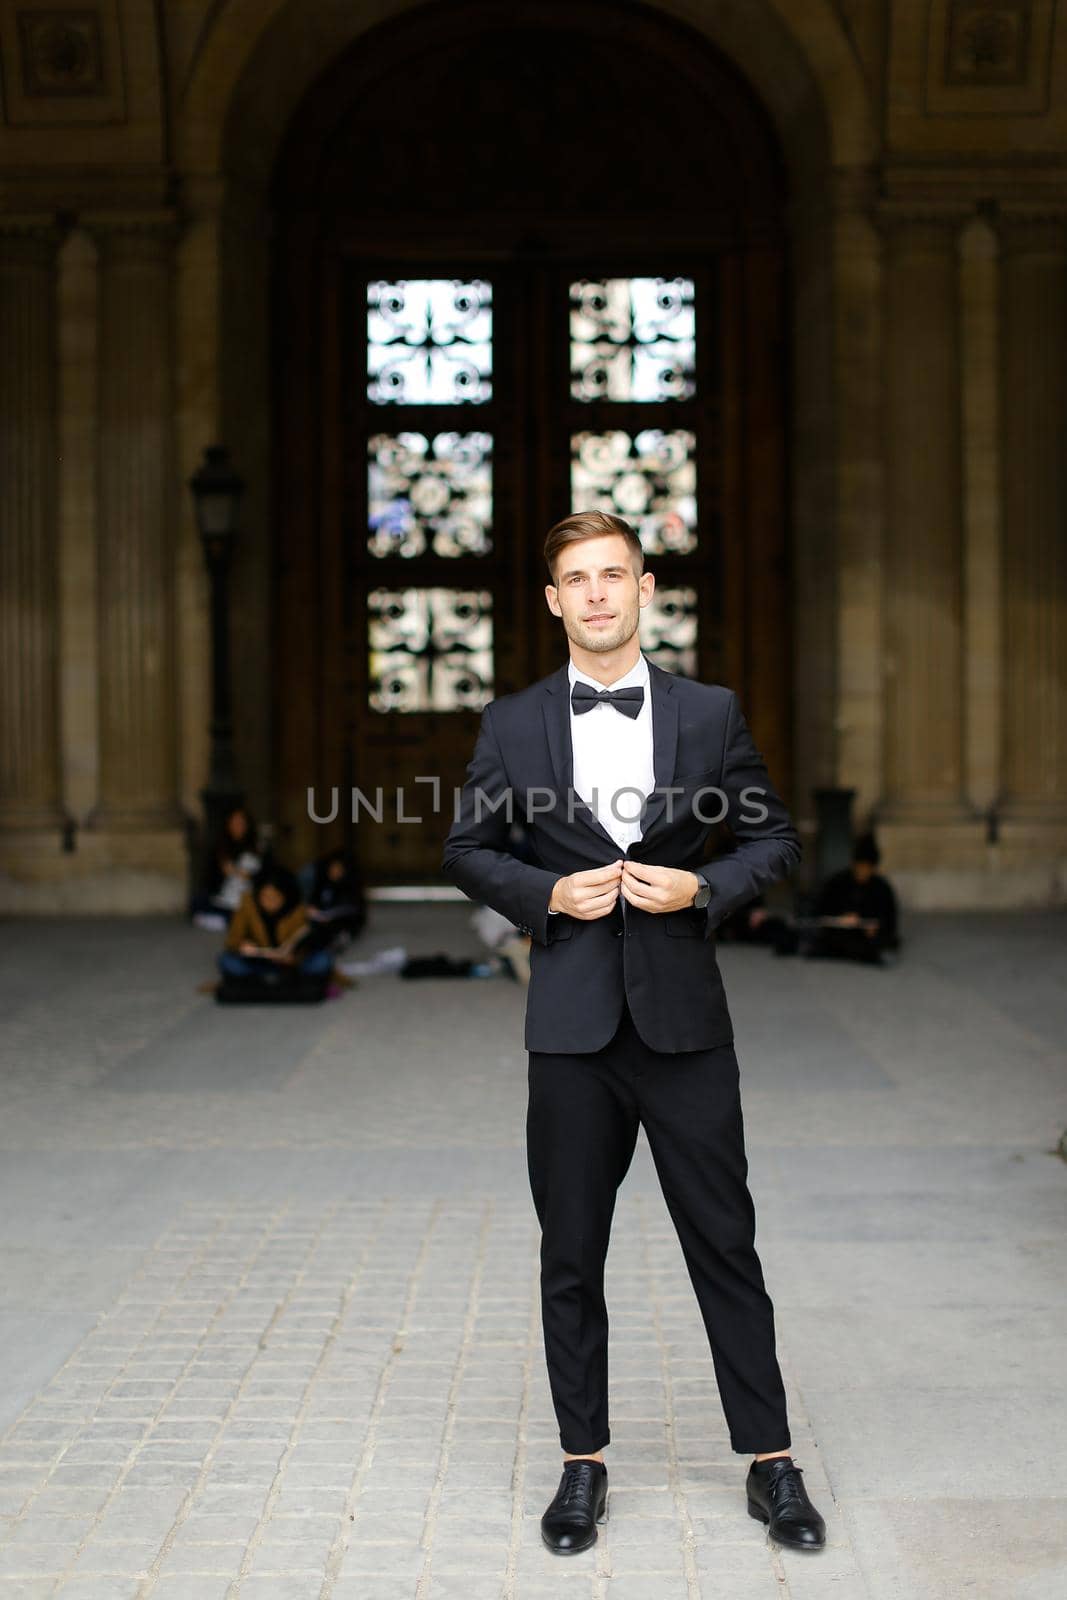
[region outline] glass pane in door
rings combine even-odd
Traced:
[[[368,398],[374,403],[436,404],[483,403],[492,397],[492,286],[478,278],[468,282],[445,278],[371,282],[368,286]]]
[[[442,557],[488,554],[492,547],[492,435],[486,432],[443,432],[430,435],[415,431],[373,435],[368,442],[368,549],[371,555],[412,557],[430,554]]]
[[[489,590],[467,591],[449,588],[409,588],[401,590],[377,589],[368,595],[369,625],[370,706],[380,712],[441,712],[482,709],[493,693],[492,624],[492,596]]]
[[[649,428],[634,434],[620,428],[601,433],[583,431],[572,435],[571,489],[573,505],[608,512],[624,518],[636,529],[646,554],[687,553],[696,548],[696,508],[695,436],[690,430]]]
[[[571,396],[582,401],[605,399],[621,402],[685,399],[695,391],[695,317],[693,280],[685,278],[634,277],[581,280],[570,285]]]

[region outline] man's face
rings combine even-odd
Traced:
[[[609,652],[628,642],[637,631],[640,611],[651,599],[655,581],[650,571],[637,576],[628,542],[619,534],[608,534],[574,542],[563,549],[556,560],[556,583],[546,586],[546,599],[552,613],[562,619],[568,639],[588,652]]]
[[[874,870],[873,864],[869,861],[865,860],[854,860],[852,863],[852,871],[856,880],[861,883],[865,883],[870,880]]]
[[[261,908],[269,915],[276,915],[284,903],[284,896],[276,885],[267,884],[261,888],[258,897]]]

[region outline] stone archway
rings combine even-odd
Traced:
[[[879,640],[867,633],[850,640],[849,585],[863,593],[878,565],[881,453],[877,432],[878,342],[876,245],[868,219],[874,139],[865,87],[831,7],[790,0],[708,7],[680,1],[640,10],[665,12],[697,29],[737,64],[763,102],[778,130],[789,164],[794,339],[792,385],[794,584],[795,790],[802,804],[814,784],[835,782],[843,764],[872,801],[880,790]],[[270,230],[267,179],[293,110],[308,86],[340,51],[375,23],[413,8],[397,0],[366,7],[277,3],[267,16],[261,3],[234,0],[217,19],[191,72],[178,141],[191,225],[182,244],[180,306],[184,314],[181,431],[182,460],[192,466],[205,436],[223,435],[251,481],[247,519],[262,541],[246,545],[238,583],[244,598],[236,624],[246,718],[238,740],[242,767],[262,805],[271,803],[271,707],[251,689],[267,672],[270,569],[266,540],[273,449],[268,357]],[[184,700],[187,757],[203,720],[195,682]],[[849,364],[839,366],[835,327],[849,327]],[[847,685],[838,684],[837,661],[845,645],[854,670]],[[198,624],[190,611],[186,643],[198,643]]]
[[[641,454],[655,436],[682,453],[668,476],[693,473],[697,539],[680,549],[645,535],[658,595],[642,626],[643,645],[666,666],[735,686],[782,792],[791,792],[791,623],[786,482],[784,183],[782,155],[765,112],[731,64],[683,25],[644,9],[623,10],[606,34],[602,0],[546,0],[519,14],[483,0],[454,0],[453,5],[403,14],[356,42],[311,89],[292,121],[274,177],[277,468],[274,499],[279,618],[305,643],[280,672],[275,686],[278,820],[288,846],[305,855],[318,836],[307,816],[307,786],[411,789],[421,771],[438,773],[447,794],[461,783],[478,722],[468,702],[445,704],[428,687],[478,668],[479,696],[506,693],[554,669],[564,645],[541,600],[543,532],[578,504],[633,513],[636,482],[667,481]],[[491,293],[493,379],[485,399],[436,411],[371,401],[354,376],[365,358],[368,285],[381,278],[448,279],[458,272]],[[572,396],[568,326],[571,285],[609,277],[625,293],[664,274],[688,285],[698,334],[691,395],[644,390],[642,401]],[[367,536],[367,455],[386,449],[390,458],[413,427],[446,449],[469,428],[491,456],[492,516],[487,548],[439,554],[417,534],[403,548]],[[424,880],[437,874],[448,817],[436,811],[417,831],[388,818],[361,826],[363,866],[372,881]],[[371,666],[372,607],[392,607],[390,672],[409,688],[389,710]],[[481,617],[458,655],[438,656],[436,640],[452,631],[448,608],[463,598]],[[414,496],[440,489],[446,480],[435,466],[403,481]],[[570,483],[576,439],[599,463]],[[627,469],[606,468],[605,452],[624,444]]]

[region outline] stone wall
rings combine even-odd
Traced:
[[[670,0],[660,8],[706,34],[750,79],[777,125],[790,166],[794,345],[792,419],[797,813],[809,836],[813,821],[804,798],[819,784],[854,787],[858,823],[873,821],[908,904],[1031,905],[1067,899],[1067,624],[1064,437],[1067,318],[1067,49],[1054,0],[1007,5],[966,0]],[[0,908],[14,911],[178,909],[186,893],[184,830],[207,772],[207,590],[185,481],[206,445],[222,437],[251,484],[234,590],[237,698],[246,713],[237,756],[255,807],[270,815],[269,552],[271,421],[268,370],[269,172],[293,110],[331,60],[376,22],[406,9],[405,0],[165,0],[96,0],[65,13],[41,0],[0,0],[0,333],[6,358],[0,366]]]

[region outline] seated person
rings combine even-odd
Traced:
[[[256,980],[271,987],[301,976],[327,978],[332,970],[332,955],[325,949],[303,948],[310,927],[294,876],[278,866],[262,867],[238,906],[229,927],[224,950],[218,955],[218,966],[224,980]]]
[[[873,834],[868,832],[857,837],[853,843],[851,866],[829,877],[815,903],[815,917],[821,924],[810,931],[804,954],[856,960],[879,964],[884,951],[898,949],[896,896],[888,880],[876,871],[881,857]]]
[[[366,904],[363,888],[355,862],[343,847],[325,853],[315,863],[313,880],[307,899],[306,914],[311,927],[309,935],[309,948],[327,949],[342,945],[359,935],[366,921]]]
[[[194,921],[200,926],[220,930],[227,926],[242,898],[250,888],[252,877],[262,866],[262,852],[259,845],[256,826],[248,809],[238,804],[229,811],[223,821],[221,833],[212,850],[207,865],[207,879],[200,894],[194,897],[191,910]]]

